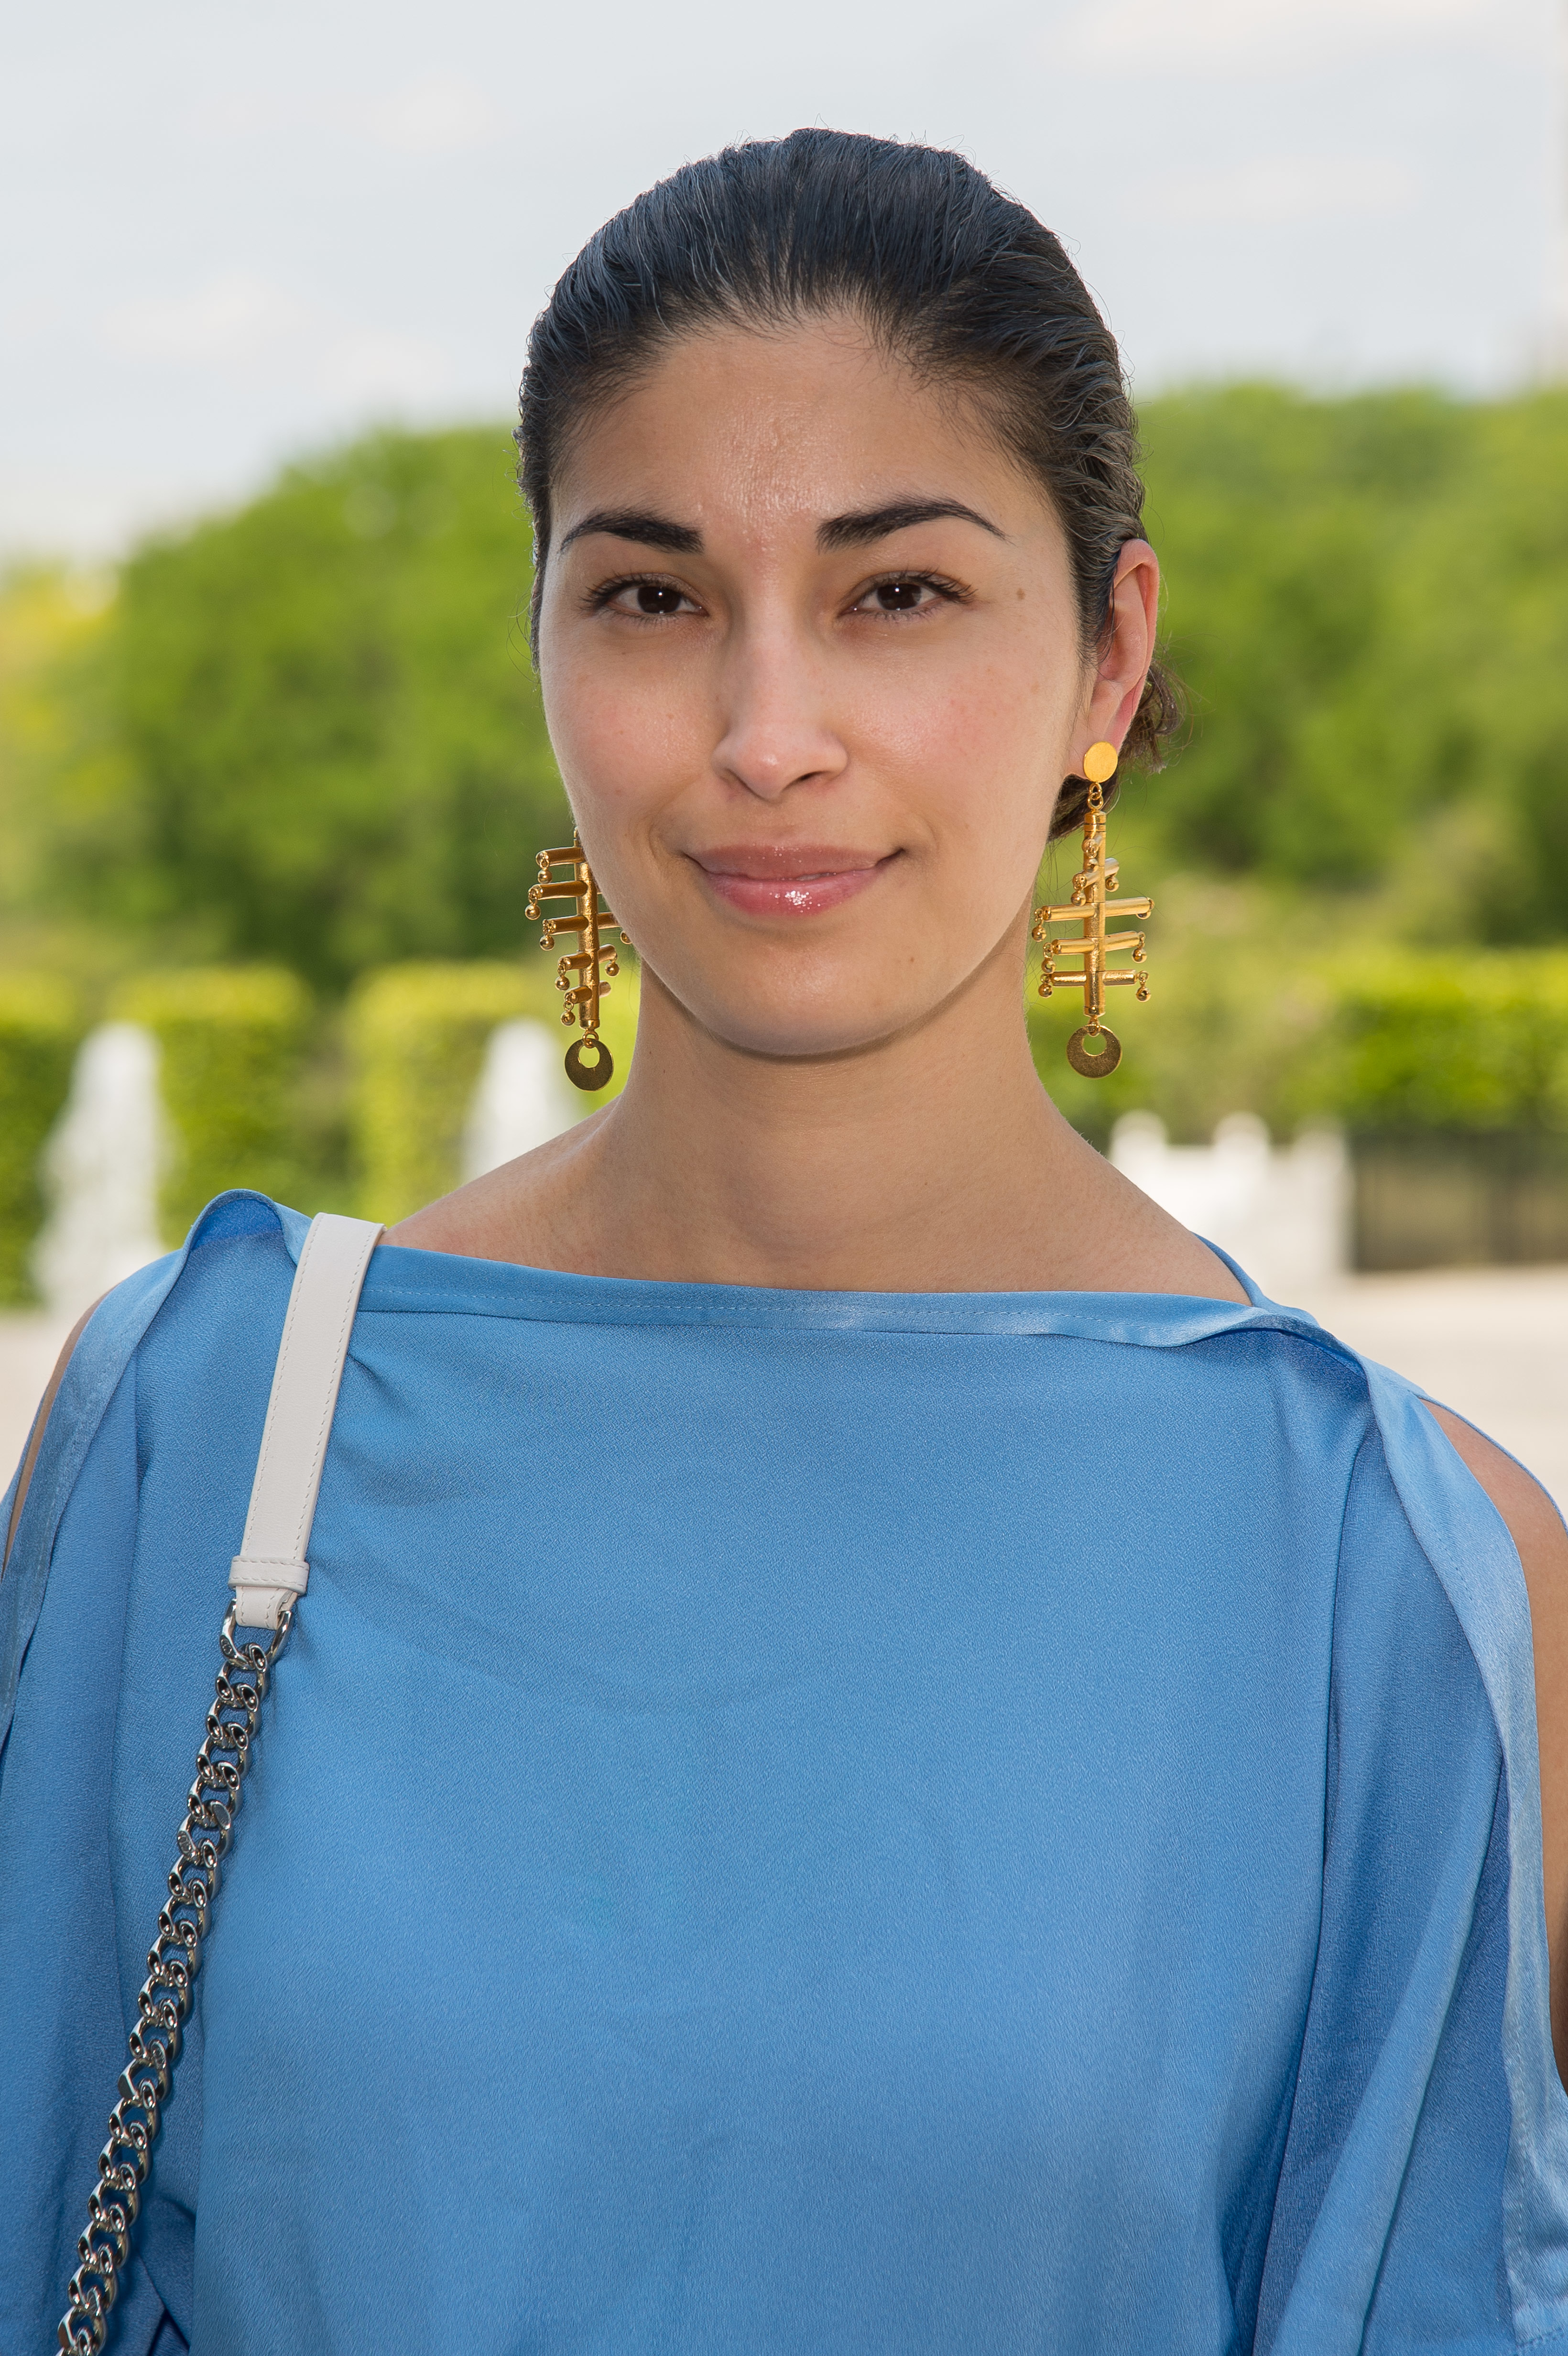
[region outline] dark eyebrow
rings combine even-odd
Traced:
[[[901,501],[878,509],[843,514],[826,520],[817,528],[817,547],[825,552],[860,546],[912,525],[944,519],[965,519],[996,537],[1006,539],[998,528],[975,510],[956,500],[939,499]]]
[[[646,511],[605,509],[592,512],[571,528],[559,542],[561,552],[580,538],[592,534],[604,534],[676,553],[691,554],[702,552],[702,537],[696,530]]]

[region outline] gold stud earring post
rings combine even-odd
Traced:
[[[1040,996],[1049,999],[1059,987],[1082,988],[1087,1021],[1070,1039],[1066,1052],[1071,1066],[1085,1076],[1106,1076],[1121,1060],[1121,1042],[1103,1023],[1105,990],[1114,985],[1135,985],[1139,1001],[1148,1000],[1145,934],[1107,930],[1109,916],[1148,917],[1154,911],[1149,898],[1120,901],[1111,909],[1107,899],[1119,892],[1118,862],[1105,853],[1105,815],[1103,788],[1116,770],[1118,755],[1107,741],[1090,746],[1082,767],[1090,786],[1083,827],[1081,870],[1074,875],[1070,904],[1042,906],[1035,915],[1031,937],[1044,946]],[[1082,930],[1078,940],[1055,937],[1056,925],[1077,921]],[[1057,960],[1063,957],[1083,960],[1081,971],[1059,971]],[[1111,966],[1110,958],[1129,950],[1132,962],[1127,968]]]
[[[541,921],[540,948],[551,951],[560,933],[578,936],[579,948],[559,959],[556,987],[566,995],[561,1023],[581,1028],[582,1036],[569,1045],[564,1058],[567,1076],[578,1088],[594,1092],[608,1084],[614,1068],[610,1051],[599,1035],[600,1001],[619,971],[616,944],[607,937],[620,929],[611,911],[601,904],[601,894],[575,832],[572,846],[541,851],[537,855],[538,878],[528,892],[526,913],[528,921]],[[570,902],[570,912],[540,917],[540,903],[552,900]],[[567,878],[554,881],[550,870],[562,865],[570,869]],[[629,944],[629,936],[620,931],[620,943]]]

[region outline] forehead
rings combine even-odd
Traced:
[[[1004,447],[976,396],[937,385],[876,343],[856,321],[819,317],[773,330],[724,326],[677,337],[632,386],[584,422],[566,450],[554,488],[555,536],[571,530],[575,516],[608,505],[651,509],[710,533],[725,521],[745,528],[816,520],[909,494],[955,498],[991,513],[1008,532],[1054,524],[1044,493]]]

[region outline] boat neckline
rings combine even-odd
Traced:
[[[1273,1302],[1227,1253],[1210,1245],[1248,1293],[1244,1304],[1197,1295],[1124,1291],[933,1292],[822,1290],[592,1275],[396,1245],[373,1253],[360,1303],[367,1312],[474,1314],[534,1322],[635,1326],[741,1327],[776,1331],[963,1333],[1051,1333],[1160,1345],[1250,1327],[1285,1328],[1322,1343],[1332,1341],[1308,1312]],[[309,1226],[306,1215],[262,1197],[266,1204],[296,1262]]]

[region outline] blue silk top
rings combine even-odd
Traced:
[[[295,1630],[277,1668],[111,2347],[118,2356],[827,2356],[831,2352],[1197,2356],[1568,2349],[1568,2107],[1550,2051],[1530,1619],[1508,1531],[1412,1390],[1289,1309],[1153,1295],[831,1295],[601,1280],[384,1248],[372,1263],[345,1380]],[[59,1393],[0,1593],[0,2350],[51,2347],[208,1704],[302,1218],[240,1194],[219,1198],[182,1252],[119,1288],[94,1316]]]

